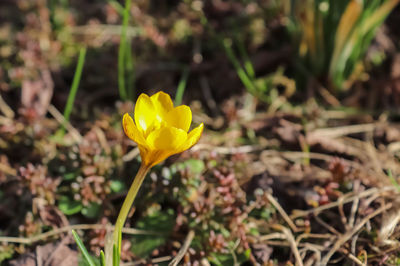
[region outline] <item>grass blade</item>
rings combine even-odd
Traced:
[[[358,19],[361,14],[363,8],[361,3],[355,0],[354,0],[349,3],[342,16],[339,22],[339,23],[336,34],[335,46],[336,50],[340,51],[344,45],[355,25]]]
[[[76,69],[71,87],[64,112],[64,117],[66,121],[69,121],[70,115],[72,111],[76,94],[78,89],[81,78],[81,76],[83,69],[84,64],[86,55],[86,47],[84,47],[80,49],[80,51],[78,61],[78,63]]]
[[[120,261],[119,256],[118,246],[114,244],[113,247],[113,266],[119,266],[120,262],[119,264]]]
[[[120,264],[120,259],[121,247],[122,237],[122,233],[120,227],[119,229],[115,228],[115,230],[117,230],[118,239],[113,243],[113,251],[112,256],[113,266],[119,266]]]
[[[127,79],[127,93],[128,99],[133,100],[134,100],[135,90],[134,81],[135,83],[135,71],[134,73],[135,68],[134,61],[133,63],[132,56],[131,41],[129,40],[125,42],[128,44],[125,47],[125,54],[126,72],[125,72]]]
[[[340,20],[339,25],[336,32],[336,37],[334,49],[330,65],[329,70],[331,77],[335,77],[336,72],[343,73],[346,65],[347,60],[350,54],[353,49],[352,42],[353,39],[351,34],[355,30],[356,23],[361,15],[362,11],[362,4],[356,0],[352,0],[347,6]]]
[[[119,49],[118,56],[118,83],[119,93],[122,100],[127,100],[128,95],[127,92],[125,80],[125,72],[126,60],[125,62],[126,56],[127,44],[126,35],[129,19],[131,3],[131,0],[126,0],[125,2],[125,6],[123,14],[123,23],[121,33]]]
[[[183,70],[182,76],[180,80],[178,85],[176,94],[174,102],[175,105],[181,105],[183,97],[184,92],[186,87],[188,76],[189,78],[189,68],[187,67],[186,66]]]
[[[105,254],[104,253],[102,249],[100,252],[100,265],[102,266],[106,266]]]
[[[400,0],[388,0],[383,4],[370,16],[369,16],[363,24],[361,28],[362,32],[365,33],[368,31],[381,24],[382,22],[389,14],[398,4]]]
[[[231,40],[227,39],[223,40],[223,45],[225,49],[227,55],[229,59],[233,65],[240,79],[248,91],[252,94],[256,96],[257,92],[257,89],[249,77],[246,73],[246,72],[241,66],[239,61],[235,55],[231,46]]]
[[[114,0],[110,0],[108,1],[111,6],[115,9],[116,9],[118,13],[123,15],[124,11],[124,8],[123,7],[118,1]]]
[[[256,78],[255,71],[252,64],[250,59],[247,53],[243,40],[240,40],[238,37],[237,40],[238,38],[237,45],[239,52],[244,62],[244,67],[249,77],[253,80]]]
[[[96,265],[93,260],[89,253],[85,247],[82,241],[79,236],[74,229],[73,231],[72,229],[73,238],[74,236],[75,242],[76,242],[86,261],[89,265],[90,266],[96,266]]]
[[[391,182],[396,189],[400,192],[400,185],[394,177],[393,178],[392,172],[389,168],[388,172],[388,176]]]

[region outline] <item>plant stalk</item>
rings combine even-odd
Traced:
[[[115,226],[113,238],[114,242],[114,245],[118,245],[118,252],[122,251],[121,250],[121,249],[119,241],[121,232],[124,225],[129,212],[137,194],[142,184],[145,177],[149,170],[150,170],[151,166],[148,166],[143,163],[142,163],[136,176],[132,184],[124,201],[118,216]]]

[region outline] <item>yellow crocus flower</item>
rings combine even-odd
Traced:
[[[185,105],[174,107],[171,99],[169,95],[160,91],[150,97],[142,92],[136,103],[134,113],[134,120],[127,112],[123,117],[123,127],[125,132],[128,137],[138,144],[143,164],[149,168],[163,161],[170,156],[174,154],[180,153],[190,148],[197,143],[202,133],[204,125],[202,123],[188,133],[192,120],[192,113],[190,108]]]
[[[117,249],[119,255],[121,251],[121,232],[131,207],[142,183],[146,175],[150,168],[166,159],[170,156],[184,151],[190,148],[197,143],[202,133],[204,125],[202,123],[188,133],[192,120],[192,114],[190,108],[185,105],[174,107],[171,99],[169,95],[163,92],[158,92],[150,97],[145,94],[141,94],[136,103],[134,113],[134,120],[127,112],[123,117],[123,127],[125,132],[128,137],[138,144],[142,160],[141,165],[127,194],[117,219],[113,236],[113,243],[114,247],[109,250]],[[107,260],[111,260],[111,251],[106,254]]]

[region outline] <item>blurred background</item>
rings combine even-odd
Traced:
[[[133,113],[135,100],[142,93],[152,94],[160,90],[170,94],[176,105],[187,104],[192,108],[194,126],[204,121],[206,128],[200,143],[191,150],[170,159],[153,169],[145,181],[128,221],[122,248],[124,265],[167,265],[184,246],[185,238],[190,245],[181,262],[186,265],[300,265],[397,265],[400,260],[397,223],[400,219],[398,212],[400,137],[400,61],[399,0],[307,0],[303,1],[287,0],[233,1],[211,0],[158,1],[154,0],[1,0],[0,5],[0,264],[8,265],[84,265],[69,232],[77,228],[94,257],[104,248],[107,225],[113,224],[125,195],[140,164],[138,148],[123,133],[120,120],[125,112]]]

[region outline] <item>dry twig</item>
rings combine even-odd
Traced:
[[[320,136],[335,138],[351,134],[370,132],[376,129],[376,125],[375,123],[371,123],[369,124],[363,124],[346,126],[329,128],[324,128],[315,130],[311,132],[310,133],[310,134],[314,134]]]
[[[62,125],[65,125],[66,129],[70,132],[72,137],[73,137],[76,142],[81,142],[83,138],[82,137],[78,131],[71,125],[57,109],[54,105],[50,104],[48,108],[49,113]]]
[[[281,215],[286,222],[287,222],[290,227],[294,232],[298,232],[299,231],[297,227],[292,220],[281,206],[278,201],[275,200],[273,196],[268,193],[266,193],[266,196],[268,200],[277,210]]]
[[[182,259],[186,253],[195,235],[195,232],[192,230],[190,230],[185,240],[183,245],[179,251],[177,255],[168,265],[169,266],[177,266],[178,264]]]
[[[29,245],[46,239],[53,236],[57,236],[63,233],[69,233],[73,230],[92,230],[101,229],[114,230],[114,226],[106,226],[102,224],[78,224],[76,225],[71,225],[59,228],[31,237],[26,238],[18,237],[0,237],[0,242],[16,243],[25,244]],[[140,234],[141,235],[158,235],[160,232],[155,232],[142,230],[131,228],[122,228],[122,232],[126,234],[136,235]]]
[[[3,99],[0,94],[0,110],[6,117],[11,119],[14,118],[15,114],[14,112]]]
[[[165,262],[171,260],[172,257],[170,256],[162,256],[164,257],[155,258],[151,260],[151,262],[154,266],[157,263]],[[143,265],[143,260],[138,261],[125,263],[122,263],[121,266],[130,266]]]
[[[370,220],[374,217],[391,208],[392,204],[390,203],[388,204],[383,206],[378,209],[372,213],[368,215],[361,221],[356,225],[349,231],[343,235],[337,240],[333,246],[323,258],[321,262],[321,265],[327,265],[332,255],[337,251],[338,251],[341,246],[345,243],[355,234]]]
[[[304,210],[296,210],[291,216],[292,220],[297,218],[306,216],[312,213],[315,215],[325,210],[333,208],[338,206],[341,204],[345,204],[353,201],[358,198],[359,199],[367,197],[376,194],[376,195],[384,193],[390,191],[396,191],[395,187],[389,186],[388,187],[384,187],[380,189],[376,188],[372,188],[364,191],[355,195],[353,194],[355,193],[349,193],[342,196],[344,199],[340,202],[338,201],[327,204],[308,210],[302,211]]]
[[[303,266],[303,262],[301,257],[295,240],[292,233],[288,228],[281,226],[279,226],[282,232],[285,234],[286,238],[290,245],[292,251],[295,257],[296,261],[296,265],[301,266]]]
[[[122,160],[125,162],[131,161],[132,160],[139,155],[139,151],[138,147],[136,147],[130,151],[122,157]]]
[[[2,172],[8,175],[16,177],[15,176],[17,175],[17,171],[13,168],[7,165],[0,162],[0,172]]]

